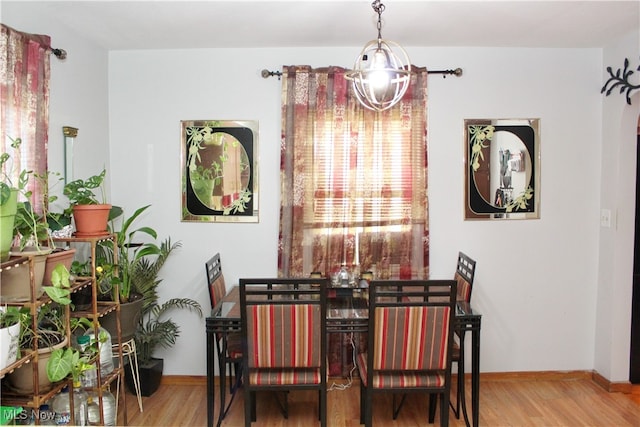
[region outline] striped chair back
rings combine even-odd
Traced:
[[[446,369],[449,335],[450,307],[406,306],[408,307],[376,307],[375,314],[373,370],[417,371]]]
[[[268,391],[278,397],[277,391],[306,390],[318,390],[318,412],[321,426],[326,426],[327,418],[327,400],[326,319],[328,278],[241,278],[239,282],[240,286],[240,302],[242,337],[244,345],[244,388],[245,426],[249,426],[256,417],[256,391]],[[285,402],[279,405],[284,417],[288,418],[288,403],[285,392]]]
[[[250,368],[302,368],[321,367],[320,305],[296,304],[294,305],[252,305],[247,312],[247,345],[249,358],[248,363]]]

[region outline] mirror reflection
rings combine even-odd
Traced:
[[[258,125],[257,121],[214,120],[182,120],[181,124],[182,130],[181,140],[182,186],[182,221],[231,222],[258,222],[258,180],[257,147]]]
[[[539,218],[539,158],[538,119],[486,119],[484,120],[465,120],[465,156],[466,164],[465,219],[516,219]]]
[[[247,188],[250,176],[250,165],[248,156],[242,144],[232,135],[222,132],[216,132],[204,139],[198,154],[189,170],[192,187],[197,198],[206,206],[215,210],[222,211],[229,208],[239,199]]]

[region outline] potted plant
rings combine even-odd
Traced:
[[[0,307],[0,370],[5,368],[17,360],[18,353],[18,349],[21,327],[20,318],[21,314],[19,308],[13,306],[5,307],[4,308]]]
[[[18,166],[9,160],[12,160],[10,154],[5,152],[0,155],[0,261],[4,262],[10,257],[10,250],[13,240],[14,232],[13,234],[15,216],[17,212],[18,193],[25,190],[28,181],[30,172],[25,170],[18,172],[13,170]],[[9,137],[11,141],[11,146],[15,152],[19,152],[19,148],[21,144],[21,138],[14,139]],[[14,184],[14,176],[18,177]]]
[[[113,246],[109,243],[100,244],[97,257],[97,270],[101,287],[101,292],[109,293],[111,300],[120,302],[120,317],[122,342],[127,342],[134,336],[143,307],[147,305],[142,290],[146,289],[158,280],[158,275],[160,270],[173,250],[181,246],[180,242],[172,244],[170,238],[157,245],[156,240],[158,235],[155,229],[147,226],[133,228],[134,223],[151,205],[147,205],[137,209],[129,218],[121,218],[121,226],[119,230],[114,232],[116,236],[115,248],[118,252],[118,263],[114,266]],[[110,313],[103,317],[102,326],[108,330],[115,338],[116,330],[115,314]],[[114,284],[118,284],[118,292],[116,295]],[[114,220],[112,228],[116,228]]]
[[[85,180],[79,179],[70,182],[65,185],[62,193],[69,198],[70,205],[66,212],[72,212],[76,230],[76,237],[90,237],[99,236],[107,234],[107,225],[112,205],[105,203],[106,199],[104,185],[104,179],[106,175],[106,169],[103,169],[101,173],[90,177]],[[99,188],[101,194],[100,198],[93,192]]]
[[[47,363],[53,351],[64,348],[68,344],[67,331],[67,325],[64,306],[70,304],[70,274],[61,263],[53,272],[52,286],[44,287],[45,291],[54,302],[39,307],[36,317],[36,329],[34,330],[32,316],[28,308],[19,309],[21,328],[19,347],[21,351],[29,351],[33,349],[37,340],[38,356],[38,391],[41,393],[49,391],[53,386],[47,375]],[[33,373],[33,363],[29,363],[8,374],[6,378],[11,389],[21,394],[34,394]]]
[[[0,158],[3,169],[3,181],[0,185],[0,200],[4,198],[8,191],[9,197],[0,207],[3,212],[5,206],[11,205],[12,221],[3,217],[0,231],[4,245],[8,243],[10,251],[5,254],[3,249],[2,257],[6,258],[10,255],[25,256],[32,257],[34,262],[34,278],[36,289],[36,298],[42,294],[41,288],[45,272],[45,264],[47,256],[51,251],[50,247],[40,243],[48,240],[48,230],[41,216],[36,213],[33,203],[33,193],[26,188],[33,171],[24,170],[20,171],[16,186],[11,186],[11,177],[16,175],[18,171],[12,171],[8,163],[10,156],[5,152]],[[28,269],[17,268],[5,270],[1,273],[2,288],[1,293],[3,299],[11,301],[27,301],[30,297],[30,283],[31,277]],[[21,143],[20,139],[12,140],[12,146],[17,153]],[[10,247],[15,241],[17,246]],[[12,225],[9,229],[9,221]],[[0,212],[0,216],[5,214]]]
[[[135,337],[137,355],[139,366],[140,385],[141,395],[146,397],[152,395],[160,385],[163,369],[163,359],[153,357],[157,348],[172,348],[180,334],[180,327],[168,315],[172,310],[186,309],[197,313],[202,318],[202,308],[197,301],[187,298],[173,298],[162,304],[158,304],[157,287],[161,282],[160,280],[144,291],[152,302],[144,308]],[[133,377],[130,371],[126,369],[125,378],[130,391],[135,391]]]
[[[61,212],[52,212],[50,209],[52,204],[58,200],[57,196],[51,193],[50,178],[53,177],[60,183],[63,179],[61,174],[57,172],[48,171],[43,174],[34,174],[34,177],[41,183],[42,193],[42,213],[38,218],[37,223],[41,230],[37,233],[39,242],[46,240],[51,250],[46,259],[43,283],[45,285],[51,285],[51,276],[53,269],[59,264],[63,264],[69,271],[77,249],[66,246],[57,247],[54,240],[55,237],[69,237],[72,235],[71,216],[69,213]]]

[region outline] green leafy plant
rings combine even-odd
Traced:
[[[71,373],[74,383],[78,382],[82,373],[91,369],[95,369],[95,366],[89,363],[89,358],[85,356],[81,356],[78,350],[71,347],[53,350],[49,359],[47,362],[46,370],[49,381],[54,382],[60,381],[64,379]]]
[[[86,348],[85,354],[81,354],[78,350],[72,347],[62,348],[53,350],[47,363],[46,370],[49,381],[54,382],[61,381],[71,374],[74,383],[79,382],[81,374],[88,370],[95,369],[95,365],[88,362],[94,358],[98,351],[98,347],[95,343]],[[86,318],[73,318],[71,322],[71,331],[73,332],[76,328],[81,327],[85,329],[92,327],[93,323]]]
[[[60,304],[67,305],[71,304],[70,293],[70,274],[65,265],[58,263],[52,272],[51,282],[53,286],[43,286],[43,289],[52,300]]]
[[[40,248],[40,242],[48,240],[49,235],[46,224],[41,220],[39,215],[36,214],[30,201],[22,201],[17,203],[17,210],[14,223],[14,235],[18,237],[19,243],[19,247],[21,251],[27,246],[34,246]],[[26,195],[30,196],[32,192],[27,192]]]
[[[18,171],[19,164],[12,161],[13,160],[10,154],[5,152],[0,155],[0,205],[3,205],[9,198],[12,190],[23,192],[26,188],[30,175],[33,171],[25,170]],[[22,142],[21,138],[14,139],[9,136],[10,142],[15,154],[20,154],[20,146]],[[18,176],[16,182],[14,182],[14,176]]]
[[[153,356],[155,350],[160,347],[167,348],[171,348],[175,343],[180,334],[180,329],[177,323],[167,316],[170,311],[177,309],[186,309],[196,313],[202,318],[202,309],[200,305],[197,301],[187,298],[173,298],[159,305],[157,299],[144,309],[140,320],[140,324],[135,336],[137,356],[142,365],[149,363]]]
[[[43,192],[42,217],[48,228],[50,230],[55,232],[61,230],[65,227],[71,225],[71,214],[69,211],[57,212],[52,212],[50,209],[51,205],[59,199],[57,195],[51,193],[51,189],[55,187],[57,183],[63,182],[63,176],[58,172],[48,171],[42,174],[34,174],[35,178],[41,183],[41,187]],[[53,240],[50,238],[50,246],[54,248]]]
[[[101,173],[90,177],[85,180],[79,179],[70,182],[65,185],[62,193],[67,196],[71,205],[83,205],[100,204],[105,203],[106,198],[104,185],[104,181],[106,174],[106,169],[103,169]],[[95,193],[95,189],[100,189],[100,199]]]
[[[27,310],[21,313],[21,331],[20,348],[25,349],[31,349],[34,345],[34,340],[38,340],[38,348],[42,348],[51,347],[64,341],[66,333],[66,326],[65,317],[63,306],[54,303],[50,303],[40,307],[36,315],[36,330],[33,329],[31,313]]]
[[[101,287],[102,292],[108,292],[114,289],[112,285],[117,284],[119,289],[119,295],[111,295],[114,301],[119,297],[120,303],[129,302],[132,293],[141,293],[140,289],[146,287],[145,282],[156,280],[159,271],[172,251],[182,245],[178,242],[172,245],[169,238],[159,245],[155,241],[158,235],[155,229],[147,226],[133,228],[134,222],[152,205],[147,205],[137,209],[129,218],[123,218],[120,230],[114,232],[117,236],[115,249],[118,253],[118,260],[117,267],[114,263],[113,246],[107,242],[99,246],[99,253],[97,263],[100,267]],[[153,241],[141,242],[142,238]]]
[[[78,277],[91,277],[91,269],[90,260],[86,260],[82,262],[78,260],[73,260],[69,270],[71,275]]]
[[[9,306],[0,308],[0,328],[4,328],[12,326],[18,323],[22,323],[23,317],[28,316],[29,311],[28,308],[23,308],[12,306]]]

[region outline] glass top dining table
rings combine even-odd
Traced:
[[[217,423],[219,427],[228,409],[225,405],[226,401],[226,370],[224,354],[228,334],[241,332],[241,320],[239,287],[235,286],[212,310],[206,321],[207,359],[207,426],[212,427],[214,420],[215,374],[215,360],[218,361],[220,409]],[[368,302],[366,290],[358,288],[328,287],[326,333],[368,333]],[[464,360],[466,331],[471,333],[471,421],[468,415],[465,393],[461,394],[462,411],[466,425],[478,426],[479,414],[479,387],[480,345],[481,314],[474,310],[468,302],[458,301],[456,307],[454,326],[456,334],[460,337],[460,360]],[[464,376],[464,363],[462,363],[462,372]]]

